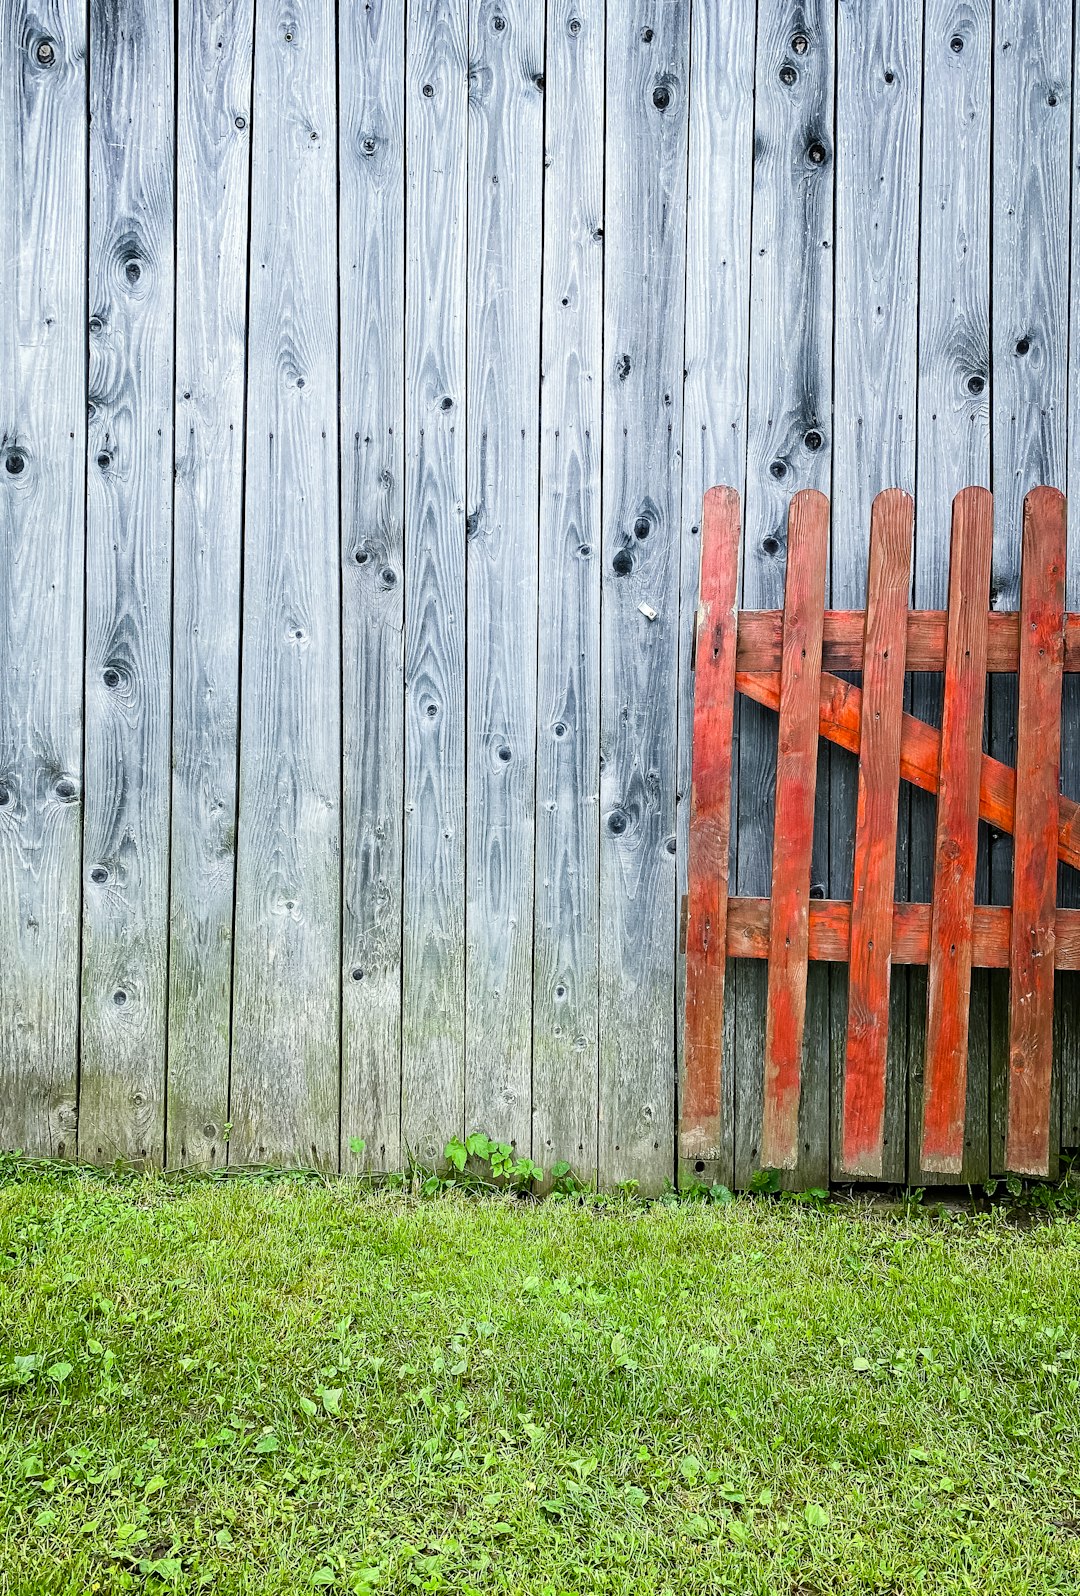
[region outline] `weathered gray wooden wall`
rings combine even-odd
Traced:
[[[886,484],[917,494],[916,603],[943,605],[949,500],[960,484],[988,482],[998,494],[995,603],[1016,606],[1021,496],[1038,480],[1080,490],[1080,399],[1068,364],[1070,326],[1080,322],[1073,6],[1056,0],[337,0],[0,0],[0,1145],[97,1159],[294,1160],[351,1168],[356,1135],[377,1167],[433,1155],[449,1133],[479,1127],[608,1182],[631,1176],[653,1189],[673,1172],[680,1006],[677,940],[685,855],[698,505],[711,482],[731,482],[745,497],[744,603],[780,603],[788,496],[811,484],[833,495],[831,602],[862,603],[869,501]],[[757,1167],[764,969],[740,964],[731,975],[724,1156],[704,1174],[745,1183]],[[800,1180],[827,1180],[845,1023],[842,971],[812,971]],[[767,892],[774,724],[743,703],[735,834],[738,891]],[[974,995],[967,1179],[986,1177],[1001,1159],[1002,990],[985,980]],[[923,982],[913,973],[894,993],[888,1175],[916,1180]],[[850,892],[853,770],[824,756],[815,887]],[[1061,1144],[1080,1144],[1080,992],[1059,979]],[[927,897],[932,803],[913,793],[903,810],[899,889]],[[1065,788],[1080,797],[1080,682],[1068,686]],[[990,744],[1012,759],[1014,687],[1003,681],[991,699]],[[985,838],[983,890],[1008,897],[1009,839]],[[913,707],[934,717],[934,685],[913,680]]]

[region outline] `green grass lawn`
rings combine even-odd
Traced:
[[[114,1591],[656,1593],[1050,1593],[1080,1588],[1080,1228],[1074,1218],[893,1216],[841,1203],[821,1210],[767,1199],[675,1207],[372,1194],[355,1184],[63,1180],[26,1174],[8,1160],[0,1195],[0,1592]]]

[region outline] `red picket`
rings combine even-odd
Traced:
[[[789,511],[773,850],[773,915],[769,959],[764,1071],[764,1110],[761,1158],[765,1168],[794,1168],[797,1162],[798,1122],[808,956],[808,912],[816,779],[822,632],[829,523],[829,501],[816,490],[804,490],[794,496]]]
[[[878,494],[872,508],[863,668],[861,736],[850,939],[850,964],[841,1164],[848,1174],[880,1177],[882,1171],[890,994],[894,889],[907,620],[913,534],[913,504],[909,495],[894,489]]]
[[[969,1008],[980,767],[986,679],[987,626],[993,531],[991,495],[985,489],[967,488],[954,499],[950,562],[948,619],[932,909],[921,1165],[930,1172],[959,1173],[962,1166],[966,1096]]]
[[[739,497],[731,488],[714,488],[706,495],[701,527],[701,585],[696,638],[691,807],[687,890],[685,1070],[679,1148],[683,1157],[701,1161],[719,1156],[721,1137],[720,1103],[728,888],[740,518]]]
[[[1022,550],[1019,685],[1009,1019],[1009,1094],[1006,1151],[1007,1169],[1024,1174],[1049,1174],[1057,867],[1056,807],[1058,798],[1064,632],[1066,529],[1065,502],[1062,493],[1046,487],[1033,490],[1025,500]]]

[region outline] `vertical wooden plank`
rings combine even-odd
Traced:
[[[829,528],[829,502],[815,490],[802,490],[793,498],[789,517],[780,692],[764,1074],[764,1106],[761,1153],[764,1168],[794,1169],[798,1163],[799,1115],[806,997],[811,854],[815,811],[822,627]]]
[[[753,218],[748,395],[748,467],[744,519],[742,603],[748,607],[780,607],[788,507],[791,492],[807,487],[829,492],[832,451],[834,6],[826,0],[759,0],[756,50]],[[737,864],[738,892],[749,895],[768,895],[776,738],[775,717],[744,701],[740,719]],[[736,998],[737,1047],[735,1177],[739,1186],[748,1184],[760,1162],[766,973],[749,961],[740,967]],[[803,1185],[823,1185],[829,1178],[829,1090],[828,971],[815,967],[809,971],[800,1165],[794,1179]],[[811,867],[814,892],[824,896],[828,859],[827,805],[820,805]]]
[[[1080,1149],[1080,972],[1059,972],[1055,985],[1055,1049],[1060,1087],[1060,1132],[1062,1148]],[[1080,96],[1074,89],[1080,78],[1080,29],[1074,26],[1073,63],[1071,193],[1071,238],[1069,298],[1069,349],[1075,353],[1080,337]],[[1080,795],[1080,674],[1066,673],[1063,688],[1061,763],[1061,790],[1073,797]],[[1073,358],[1068,363],[1067,491],[1071,504],[1080,505],[1080,360]],[[1066,583],[1066,609],[1080,611],[1080,540],[1074,538],[1072,549],[1067,552]],[[1063,906],[1080,907],[1080,872],[1059,865],[1058,902]]]
[[[752,192],[756,0],[732,0],[725,8],[697,3],[691,13],[686,295],[684,345],[682,590],[680,604],[679,721],[677,800],[677,886],[680,905],[687,894],[694,677],[691,665],[697,621],[701,514],[706,490],[727,483],[741,496],[745,488],[751,207]],[[731,1066],[722,1072],[714,1159],[695,1158],[684,1173],[689,1180],[734,1184],[734,1145],[737,961],[730,960],[725,977],[723,1053]],[[679,949],[677,1015],[685,1015],[685,954]],[[740,703],[735,706],[733,759],[737,759]],[[733,814],[732,844],[739,828]],[[677,1040],[686,1048],[682,1025]]]
[[[652,1192],[672,1176],[674,1162],[675,793],[680,501],[678,483],[682,391],[688,78],[688,8],[637,0],[608,16],[605,316],[604,507],[601,715],[601,922],[605,929],[600,955],[600,1181],[606,1185],[631,1176]]]
[[[1024,495],[1036,484],[1066,487],[1067,345],[1069,250],[1068,225],[1072,79],[1072,8],[1066,5],[1036,5],[1027,0],[996,0],[994,11],[992,341],[993,373],[992,448],[996,530],[992,590],[994,608],[1016,610],[1019,599],[1019,567]],[[994,1170],[1003,1168],[1008,1066],[1008,985],[1003,971],[992,975],[991,1078],[991,1156]],[[1016,765],[1016,684],[1012,678],[994,677],[990,691],[989,752],[1011,765]],[[1006,834],[994,832],[990,844],[990,901],[1008,904],[1013,887],[1013,843]]]
[[[874,496],[893,486],[914,492],[918,319],[918,262],[923,0],[840,0],[837,11],[837,97],[835,399],[830,600],[836,608],[859,608],[865,604],[866,542]],[[902,1181],[905,1171],[907,971],[891,981],[890,1044],[879,1178]],[[829,897],[844,900],[851,898],[857,779],[854,761],[836,750],[830,754]],[[844,1070],[850,1047],[848,971],[842,965],[830,972],[830,1030],[835,1109],[838,1115],[845,1095]],[[899,894],[906,897],[909,805],[906,790],[900,792],[899,848],[892,862]],[[835,1135],[834,1173],[839,1175],[844,1137]]]
[[[986,677],[987,606],[993,538],[993,501],[986,489],[964,489],[955,500],[950,557],[948,624],[935,847],[935,867],[928,980],[927,1043],[921,1163],[926,1170],[957,1174],[962,1168],[968,1044],[972,916],[974,911],[979,780]]]
[[[733,488],[710,488],[703,507],[701,540],[702,562],[695,678],[693,756],[686,925],[686,1006],[685,1077],[680,1119],[679,1157],[688,1162],[716,1163],[723,1155],[722,1082],[727,919],[740,525],[739,497]]]
[[[338,8],[339,162],[343,716],[342,1168],[358,1167],[348,1143],[356,1136],[366,1141],[365,1164],[382,1169],[400,1168],[401,949],[404,746],[404,57],[405,15],[400,0],[374,0]]]
[[[241,744],[230,1157],[243,1161],[298,1161],[336,1169],[339,1137],[341,704],[337,447],[337,323],[335,45],[332,13],[311,1],[266,0],[258,6],[255,39]]]
[[[182,0],[177,13],[177,168],[173,740],[166,1155],[169,1164],[215,1164],[225,1159],[228,1110],[238,760],[240,599],[253,7],[249,0],[228,0],[225,9],[209,0]]]
[[[85,267],[87,243],[86,20],[84,7],[62,0],[31,6],[22,0],[0,3],[0,181],[5,199],[0,209],[0,551],[0,982],[0,1148],[57,1156],[75,1151],[78,1014],[85,432]]]
[[[913,504],[910,496],[897,488],[881,492],[873,501],[865,620],[858,795],[855,833],[841,1167],[848,1174],[881,1179],[883,1172],[890,1009],[896,846],[900,777],[900,747],[905,671],[906,631],[913,533]]]
[[[405,817],[403,883],[403,985],[402,1136],[411,1152],[429,1164],[438,1158],[447,1137],[463,1128],[465,813],[465,351],[467,15],[466,0],[410,0],[406,65],[406,370]]]
[[[533,1021],[532,1135],[534,1156],[543,1165],[566,1159],[584,1180],[595,1179],[597,1163],[598,1081],[599,835],[600,487],[603,266],[604,6],[601,0],[549,0],[547,20],[541,421],[537,777]]]
[[[79,1120],[79,1155],[99,1162],[122,1158],[161,1160],[164,1132],[170,782],[171,567],[173,467],[174,144],[173,7],[160,0],[90,0],[89,397],[87,523],[82,1053]]]
[[[914,598],[916,608],[945,608],[951,507],[955,494],[968,484],[989,485],[990,180],[991,0],[927,0],[924,31],[919,286],[919,397],[917,419],[917,501]],[[988,1175],[988,971],[972,973],[967,1105],[965,1117],[963,1181],[985,1180]],[[943,1177],[920,1166],[926,1007],[926,971],[909,971],[908,1116],[908,1181],[917,1186]],[[928,901],[932,890],[935,804],[929,793],[911,792],[910,893],[913,900]],[[920,720],[941,725],[941,676],[921,674],[911,680],[911,712]],[[977,896],[985,896],[985,865],[976,878]]]
[[[539,341],[544,158],[544,8],[535,0],[472,0],[469,109],[467,556],[467,833],[465,1126],[482,1129],[529,1151],[531,1135],[532,944],[536,757]]]
[[[1025,499],[1023,531],[1014,864],[1010,951],[1009,1074],[1006,1168],[1027,1175],[1047,1175],[1050,1171],[1059,760],[1064,643],[1063,628],[1066,551],[1065,499],[1056,489],[1036,487]]]

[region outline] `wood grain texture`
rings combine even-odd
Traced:
[[[769,955],[764,1067],[764,1108],[761,1147],[762,1166],[772,1169],[795,1169],[798,1160],[799,1120],[806,1001],[811,854],[815,814],[822,623],[829,530],[829,501],[815,490],[803,490],[793,498],[789,518],[780,691],[772,882],[772,924]]]
[[[838,0],[836,46],[836,289],[834,375],[835,398],[830,591],[833,604],[862,604],[865,599],[866,547],[874,495],[887,488],[915,489],[920,135],[923,0]],[[829,894],[847,898],[852,890],[852,842],[856,821],[856,770],[836,754],[829,759]],[[834,1108],[833,1173],[839,1173],[844,1134],[839,1121],[851,1035],[848,1020],[852,1005],[846,971],[836,970],[830,976],[830,1034]],[[879,1175],[892,1181],[904,1178],[906,1094],[905,1071],[887,1073]],[[906,977],[890,986],[889,1051],[899,1060],[907,1054]],[[903,791],[891,864],[901,891],[906,893],[910,795]]]
[[[955,500],[949,579],[949,629],[944,685],[928,994],[926,1058],[921,1159],[924,1169],[959,1174],[963,1160],[968,1048],[972,918],[974,909],[980,761],[985,698],[987,609],[993,534],[993,503],[986,489],[964,489]]]
[[[833,256],[835,7],[824,0],[762,0],[758,7],[755,78],[752,256],[748,380],[748,452],[743,551],[743,603],[749,606],[777,605],[782,594],[788,501],[794,491],[807,487],[829,492],[832,460]],[[745,703],[740,712],[737,814],[737,881],[740,892],[768,892],[775,769],[775,726]],[[739,1060],[736,1084],[735,1179],[747,1186],[760,1163],[765,1002],[764,973],[749,966],[739,973],[735,996]],[[819,1185],[829,1177],[829,996],[827,971],[809,972],[801,1163],[792,1180]],[[828,865],[827,804],[816,818],[811,890],[824,896]]]
[[[372,0],[338,8],[339,140],[339,233],[342,568],[342,818],[344,845],[342,918],[341,1167],[357,1168],[349,1141],[365,1141],[365,1166],[392,1170],[400,1166],[401,972],[404,757],[404,196],[405,174],[404,83],[405,16],[400,0]]]
[[[1061,1146],[1068,1149],[1080,1148],[1080,975],[1061,975],[1055,983],[1055,1057],[1058,1061]],[[1080,30],[1074,25],[1073,60],[1071,194],[1071,235],[1069,301],[1070,335],[1080,326],[1080,97],[1075,88],[1080,79]],[[1063,686],[1061,772],[1061,790],[1074,796],[1080,794],[1080,738],[1073,729],[1080,726],[1080,680],[1067,676]],[[1067,490],[1071,504],[1080,504],[1080,360],[1068,361],[1066,462]],[[1059,868],[1058,902],[1080,908],[1080,874]],[[1074,540],[1074,553],[1066,568],[1066,605],[1073,610],[1080,604],[1080,558],[1076,557]],[[1066,660],[1068,656],[1068,630],[1066,634]]]
[[[904,650],[913,536],[913,502],[901,489],[889,489],[877,495],[872,505],[862,694],[857,811],[855,831],[850,960],[843,1101],[841,1166],[846,1173],[881,1179],[886,1130],[893,915],[905,661]],[[895,1071],[903,1088],[905,1070]]]
[[[992,456],[996,511],[993,587],[995,608],[1018,608],[1023,497],[1036,483],[1066,488],[1066,462],[1069,239],[1070,182],[1073,21],[1069,6],[1032,4],[1030,0],[998,0],[994,7],[992,281]],[[991,1166],[996,1174],[1003,1166],[1009,1059],[1008,987],[1002,976],[992,979],[991,1070]],[[989,751],[1013,766],[1017,759],[1016,687],[1012,682],[993,681],[989,692]],[[990,900],[1008,903],[1013,883],[1013,849],[1010,839],[990,837]]]
[[[824,671],[821,678],[819,734],[853,753],[859,753],[862,704],[862,690]],[[930,794],[938,790],[941,732],[905,713],[901,722],[900,771],[902,779]],[[978,797],[980,818],[995,827],[1011,833],[1015,820],[1016,771],[983,753],[980,764]],[[1059,794],[1057,825],[1059,859],[1075,868],[1080,867],[1080,804]],[[737,690],[772,710],[779,708],[780,673],[736,673]]]
[[[406,368],[405,819],[403,881],[403,979],[402,1136],[410,1151],[428,1164],[438,1160],[447,1137],[464,1129],[465,711],[465,372],[467,20],[466,0],[413,0],[409,6],[406,63]]]
[[[729,484],[741,497],[746,479],[748,351],[756,0],[731,0],[726,6],[696,5],[691,13],[686,289],[684,348],[681,586],[679,664],[679,733],[677,775],[677,894],[681,906],[687,895],[692,748],[693,681],[692,664],[697,618],[701,514],[706,492],[716,484]],[[713,1160],[696,1156],[680,1174],[689,1181],[734,1184],[735,1068],[722,1072]],[[733,963],[725,974],[725,1054],[733,1064],[738,1046],[735,1028],[737,969]],[[686,961],[680,938],[675,1011],[684,1015]],[[683,1047],[684,1026],[677,1027],[677,1047]],[[733,811],[732,856],[738,827]],[[680,1081],[685,1077],[685,1060],[680,1051]],[[736,704],[734,735],[737,739],[739,708]]]
[[[174,242],[174,92],[173,7],[160,0],[94,0],[90,8],[89,367],[86,578],[84,872],[79,1153],[90,1160],[162,1160],[164,1140],[170,797],[170,736]]]
[[[550,0],[547,24],[540,480],[539,626],[533,1022],[532,1155],[543,1165],[569,1160],[581,1180],[595,1180],[598,1154],[599,726],[593,707],[599,700],[600,632],[600,481],[603,319],[603,98],[605,41],[603,0]]]
[[[1052,1108],[1055,911],[1057,879],[1056,814],[1059,791],[1066,544],[1065,499],[1057,489],[1037,488],[1027,495],[1024,505],[1016,789],[1009,1006],[1009,1091],[1005,1162],[1008,1170],[1031,1175],[1050,1174]]]
[[[729,958],[768,959],[771,928],[771,900],[733,896],[728,899],[727,943]],[[809,903],[809,958],[830,963],[848,961],[850,950],[852,906],[848,901],[826,900]],[[989,969],[1008,970],[1010,964],[1012,911],[1007,906],[975,905],[972,926],[972,964]],[[893,905],[892,944],[894,965],[926,965],[930,956],[931,904],[898,902]],[[1059,908],[1055,915],[1054,962],[1059,973],[1080,969],[1080,910]]]
[[[673,1146],[665,1127],[674,1123],[675,809],[680,527],[679,458],[681,423],[688,79],[688,8],[633,5],[607,17],[607,146],[606,193],[603,599],[601,692],[600,1013],[599,1173],[602,1184],[635,1177],[644,1191],[657,1191],[673,1172]]]
[[[0,970],[0,1148],[50,1156],[74,1154],[76,1126],[82,757],[82,687],[85,434],[85,282],[87,239],[86,22],[84,8],[64,0],[31,6],[21,0],[0,3],[0,179],[0,453]]]
[[[695,673],[694,732],[686,923],[685,1075],[680,1110],[679,1150],[681,1159],[693,1163],[699,1180],[705,1173],[697,1164],[716,1165],[724,1157],[725,1125],[722,1096],[727,904],[728,900],[740,518],[739,496],[731,488],[712,488],[703,506],[701,541],[702,563]]]
[[[544,156],[544,10],[537,0],[474,0],[471,10],[469,121],[468,335],[467,522],[466,991],[465,1122],[528,1151],[530,1146],[537,657],[539,339]]]
[[[917,502],[913,600],[919,609],[945,604],[952,505],[955,494],[970,483],[990,487],[990,222],[991,200],[991,0],[927,0],[924,26],[919,285],[919,386],[917,420]],[[973,976],[963,1181],[985,1180],[989,1174],[989,987],[986,975]],[[914,970],[909,978],[908,1100],[908,1181],[916,1186],[951,1178],[921,1169],[917,1161],[922,1119],[926,1000],[924,972]],[[909,891],[912,899],[929,900],[933,884],[935,805],[915,792],[910,802]],[[922,676],[911,680],[909,708],[916,719],[941,725],[941,680]],[[977,871],[977,894],[987,895],[985,848],[981,848]]]
[[[177,12],[177,180],[174,562],[173,739],[166,1154],[169,1165],[224,1163],[228,1120],[238,771],[241,566],[253,5],[250,0],[228,0],[225,10],[214,0],[184,0]]]
[[[337,392],[336,155],[333,18],[318,4],[271,0],[259,5],[255,33],[240,791],[237,885],[230,1158],[239,1161],[284,1160],[337,1168],[339,1143],[341,716]]]

